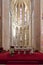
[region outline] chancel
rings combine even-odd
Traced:
[[[31,65],[39,65],[43,64],[43,0],[0,0],[0,65],[2,64],[5,65],[28,65],[26,64]]]

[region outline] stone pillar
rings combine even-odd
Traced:
[[[40,7],[41,15],[41,46],[40,44],[42,53],[43,51],[43,0],[40,0],[41,9]]]
[[[27,48],[29,45],[29,26],[27,26],[27,36],[26,34],[27,38]]]
[[[34,43],[35,47],[34,45],[35,50],[40,50],[40,0],[34,0],[34,39],[35,41]]]
[[[2,47],[6,50],[8,50],[10,47],[10,25],[9,22],[10,24],[9,19],[9,0],[2,0]]]
[[[22,5],[22,21],[23,33],[22,32],[23,36],[23,46],[25,46],[25,26],[24,28],[25,22],[25,17],[24,19],[25,13],[25,6],[23,2]]]
[[[19,41],[20,46],[23,46],[23,42],[22,39],[23,41],[22,36],[23,36],[22,33],[23,30],[21,26],[20,29],[20,43]]]
[[[30,4],[30,8],[29,17],[30,15],[29,20],[29,47],[32,47],[32,18],[31,14],[32,16],[31,11],[31,2]]]
[[[29,17],[29,10],[27,8],[26,15],[26,37],[27,41],[26,39],[27,43],[26,46],[29,47],[29,37],[30,39],[29,34],[29,21],[30,23],[29,19],[28,15]],[[30,30],[31,30],[31,29],[30,28]]]
[[[2,47],[2,0],[0,0],[0,47]]]
[[[10,29],[11,27],[10,31],[11,29],[10,34],[11,32],[10,37],[11,35],[10,39],[11,38],[10,44],[11,46],[15,46],[16,42],[15,44],[15,36],[14,31],[16,28],[14,24],[17,23],[17,5],[12,4],[14,5],[14,8],[11,7],[10,10],[12,10],[11,13],[10,18],[11,16],[10,21]],[[11,5],[11,4],[10,3],[10,5]]]

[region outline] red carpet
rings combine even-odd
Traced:
[[[5,61],[3,62],[7,61],[7,63],[10,61],[11,63],[11,61],[20,60],[18,61],[22,60],[24,61],[28,61],[31,60],[29,61],[33,60],[31,61],[38,60],[43,60],[43,53],[37,52],[36,52],[32,54],[14,54],[14,56],[12,56],[8,53],[10,52],[6,52],[4,53],[0,53],[0,61],[3,60]],[[7,65],[40,65],[38,64],[6,64]]]
[[[38,64],[5,64],[8,65],[40,65]]]

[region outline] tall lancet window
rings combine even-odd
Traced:
[[[25,24],[27,20],[26,19],[26,9],[25,12]]]
[[[22,5],[20,5],[20,23],[22,23]]]

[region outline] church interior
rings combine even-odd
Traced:
[[[43,65],[43,0],[0,0],[0,65]]]

